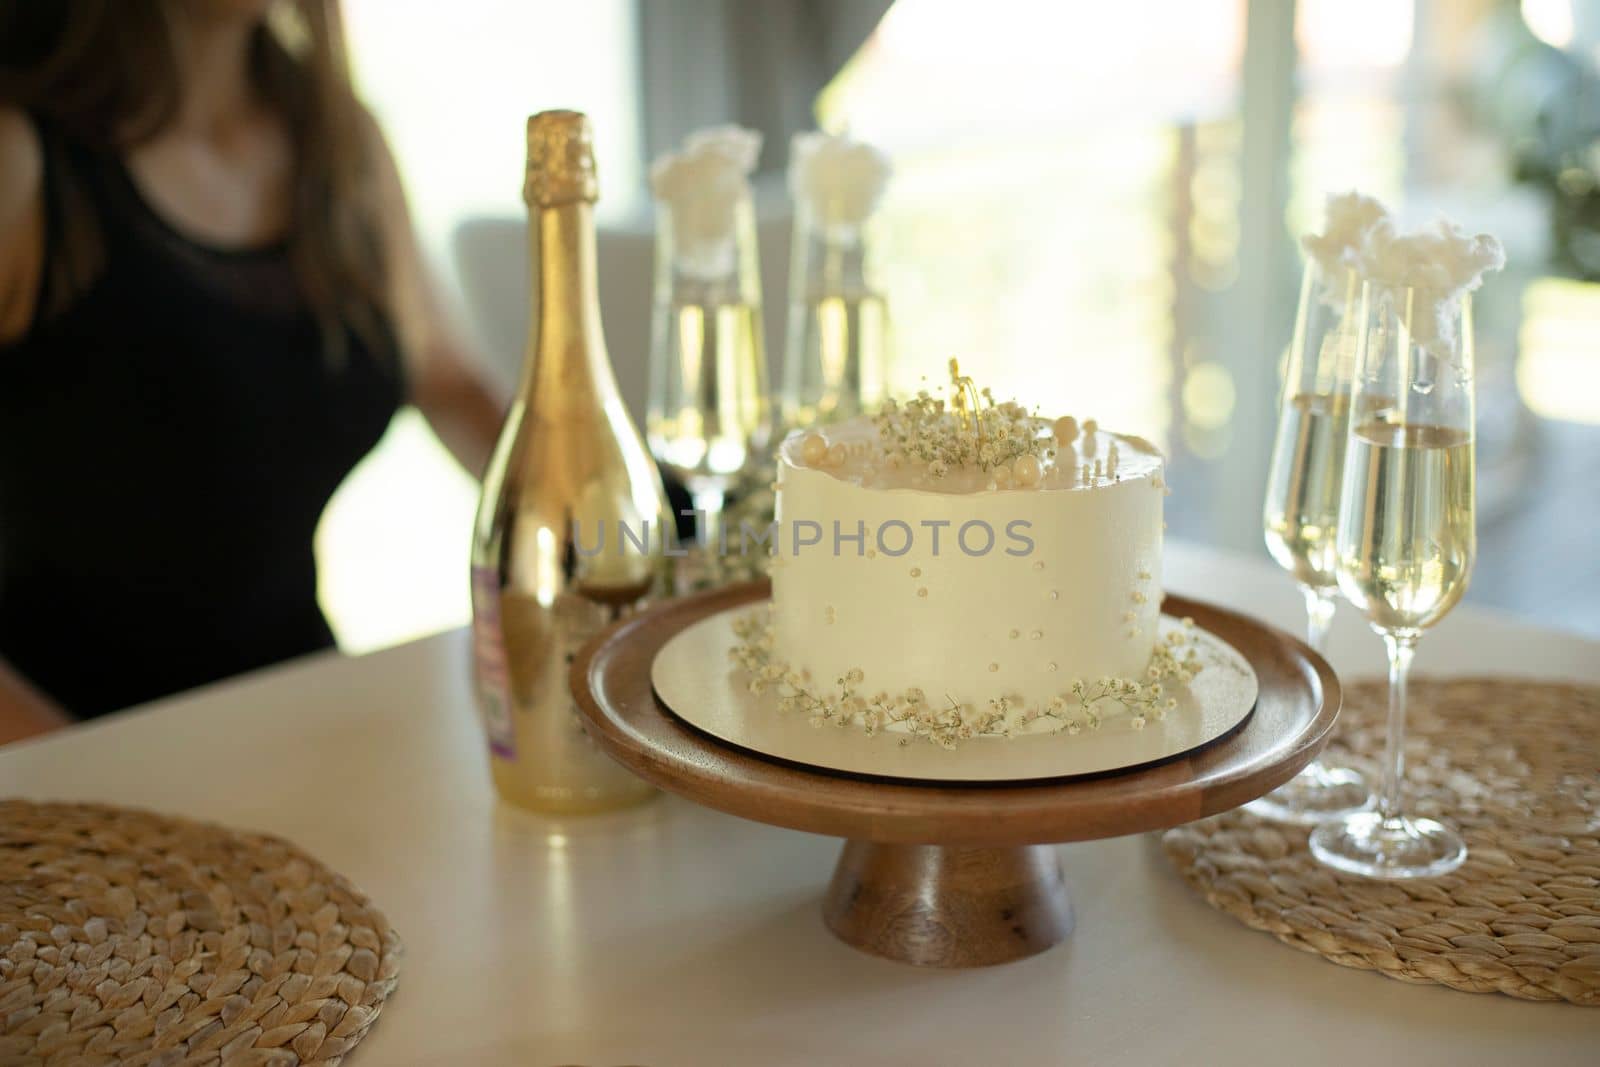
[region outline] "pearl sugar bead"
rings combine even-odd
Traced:
[[[1038,485],[1043,476],[1043,467],[1038,457],[1031,455],[1021,455],[1015,460],[1012,466],[1012,475],[1017,485],[1021,487],[1030,487]]]
[[[828,456],[828,446],[824,437],[820,433],[812,432],[804,436],[800,444],[800,455],[803,462],[808,466],[821,466]]]

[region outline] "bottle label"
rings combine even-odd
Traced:
[[[478,694],[490,748],[495,756],[509,760],[517,757],[510,696],[510,681],[501,622],[499,581],[493,567],[480,566],[472,568],[473,635]]]

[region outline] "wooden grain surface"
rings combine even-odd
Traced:
[[[1058,850],[1042,845],[998,849],[883,844],[847,841],[823,902],[824,921],[840,940],[870,954],[919,966],[954,968],[989,966],[1015,961],[1051,948],[1070,933],[1074,920]]]
[[[1327,664],[1291,636],[1224,609],[1169,595],[1164,612],[1195,617],[1197,624],[1228,641],[1251,662],[1261,686],[1256,710],[1238,731],[1206,748],[1151,768],[1091,778],[998,785],[903,783],[789,765],[723,744],[687,726],[658,702],[651,688],[650,665],[657,651],[679,630],[718,611],[767,598],[770,588],[762,581],[668,602],[617,624],[591,641],[574,660],[571,673],[575,698],[597,743],[645,780],[713,808],[756,821],[833,836],[887,843],[990,847],[1096,839],[1170,827],[1235,807],[1279,786],[1308,764],[1326,743],[1340,704],[1340,684]],[[707,665],[707,670],[727,670],[723,662]]]

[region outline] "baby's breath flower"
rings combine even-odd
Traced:
[[[1169,695],[1161,682],[1169,677],[1184,683],[1201,671],[1202,663],[1188,629],[1171,633],[1155,646],[1142,681],[1104,676],[1089,684],[1078,678],[1070,683],[1070,693],[1049,698],[1045,707],[1021,707],[1022,697],[1002,694],[974,704],[945,696],[946,706],[928,706],[925,692],[913,686],[896,695],[880,689],[869,698],[855,690],[865,682],[865,671],[852,666],[836,680],[839,688],[833,695],[820,695],[808,689],[810,671],[794,669],[772,655],[775,636],[771,623],[753,615],[734,620],[733,629],[741,641],[729,650],[730,657],[750,674],[745,686],[755,695],[776,687],[780,711],[806,714],[813,727],[830,722],[839,727],[859,723],[870,736],[895,723],[910,732],[897,743],[904,745],[917,736],[951,749],[958,741],[980,736],[1010,738],[1044,716],[1056,721],[1050,732],[1080,733],[1083,729],[1099,730],[1104,720],[1104,705],[1109,701],[1127,712],[1130,729],[1139,730],[1178,707],[1178,698]]]

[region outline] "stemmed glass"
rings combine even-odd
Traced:
[[[741,474],[764,457],[772,430],[764,344],[754,211],[747,194],[733,205],[733,233],[725,254],[709,271],[703,262],[686,266],[677,253],[677,220],[669,204],[659,204],[646,437],[656,460],[688,488],[698,517],[701,544],[712,543],[720,526],[726,493],[738,484]]]
[[[1336,606],[1335,543],[1356,351],[1363,326],[1360,282],[1353,268],[1329,276],[1314,258],[1305,269],[1280,403],[1280,412],[1264,509],[1265,541],[1274,560],[1297,580],[1307,605],[1307,644],[1321,655]],[[1312,824],[1369,807],[1372,798],[1363,777],[1350,769],[1326,767],[1319,759],[1276,791],[1246,805],[1251,813],[1281,823]]]
[[[1386,643],[1389,662],[1389,700],[1384,769],[1378,808],[1319,826],[1310,837],[1310,849],[1324,864],[1349,873],[1392,879],[1434,876],[1453,870],[1464,861],[1467,849],[1459,834],[1435,820],[1409,817],[1402,813],[1407,677],[1420,633],[1451,611],[1466,589],[1475,557],[1473,341],[1469,296],[1446,299],[1418,289],[1368,282],[1363,289],[1363,335],[1358,349],[1336,552],[1338,586]]]
[[[889,325],[886,299],[872,277],[874,266],[867,223],[825,226],[802,199],[796,205],[791,261],[790,296],[784,357],[783,416],[787,428],[806,427],[855,415],[883,399],[888,368]]]

